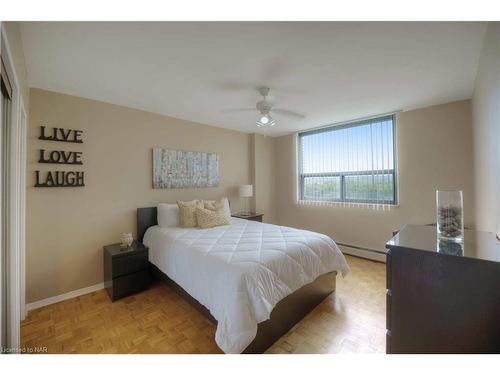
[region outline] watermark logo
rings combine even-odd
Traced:
[[[48,353],[48,348],[44,346],[36,346],[32,347],[0,347],[0,353],[3,354],[33,354]]]

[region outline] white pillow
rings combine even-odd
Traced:
[[[223,203],[225,213],[228,218],[231,218],[231,213],[229,201],[227,197],[225,197],[221,199]]]
[[[157,216],[158,226],[163,228],[168,227],[175,227],[179,226],[179,209],[177,204],[159,203],[157,209]]]

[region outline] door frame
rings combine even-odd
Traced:
[[[20,322],[26,316],[25,299],[25,216],[26,194],[26,149],[27,127],[27,115],[18,78],[16,73],[11,51],[5,28],[5,23],[0,23],[0,44],[2,52],[2,58],[12,85],[12,101],[10,126],[7,132],[7,139],[4,145],[8,145],[8,152],[6,156],[7,179],[5,203],[6,207],[6,215],[0,219],[5,220],[7,225],[5,234],[7,237],[7,266],[8,270],[7,289],[7,346],[12,350],[20,348]]]

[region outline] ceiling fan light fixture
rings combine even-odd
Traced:
[[[256,124],[258,127],[269,126],[274,126],[275,124],[275,120],[268,114],[264,114],[260,115],[256,122]]]

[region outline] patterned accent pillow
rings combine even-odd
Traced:
[[[230,220],[223,209],[219,210],[212,210],[201,208],[197,208],[196,213],[197,221],[200,228],[210,228],[218,226],[226,225],[230,224]]]
[[[179,208],[179,225],[184,228],[189,228],[197,226],[196,209],[198,208],[203,209],[204,205],[203,206],[203,201],[199,200],[193,200],[188,202],[180,201],[176,201]]]
[[[208,209],[213,211],[222,210],[223,210],[229,221],[231,217],[231,213],[228,198],[224,197],[217,201],[213,200],[203,200],[205,210],[206,209]]]

